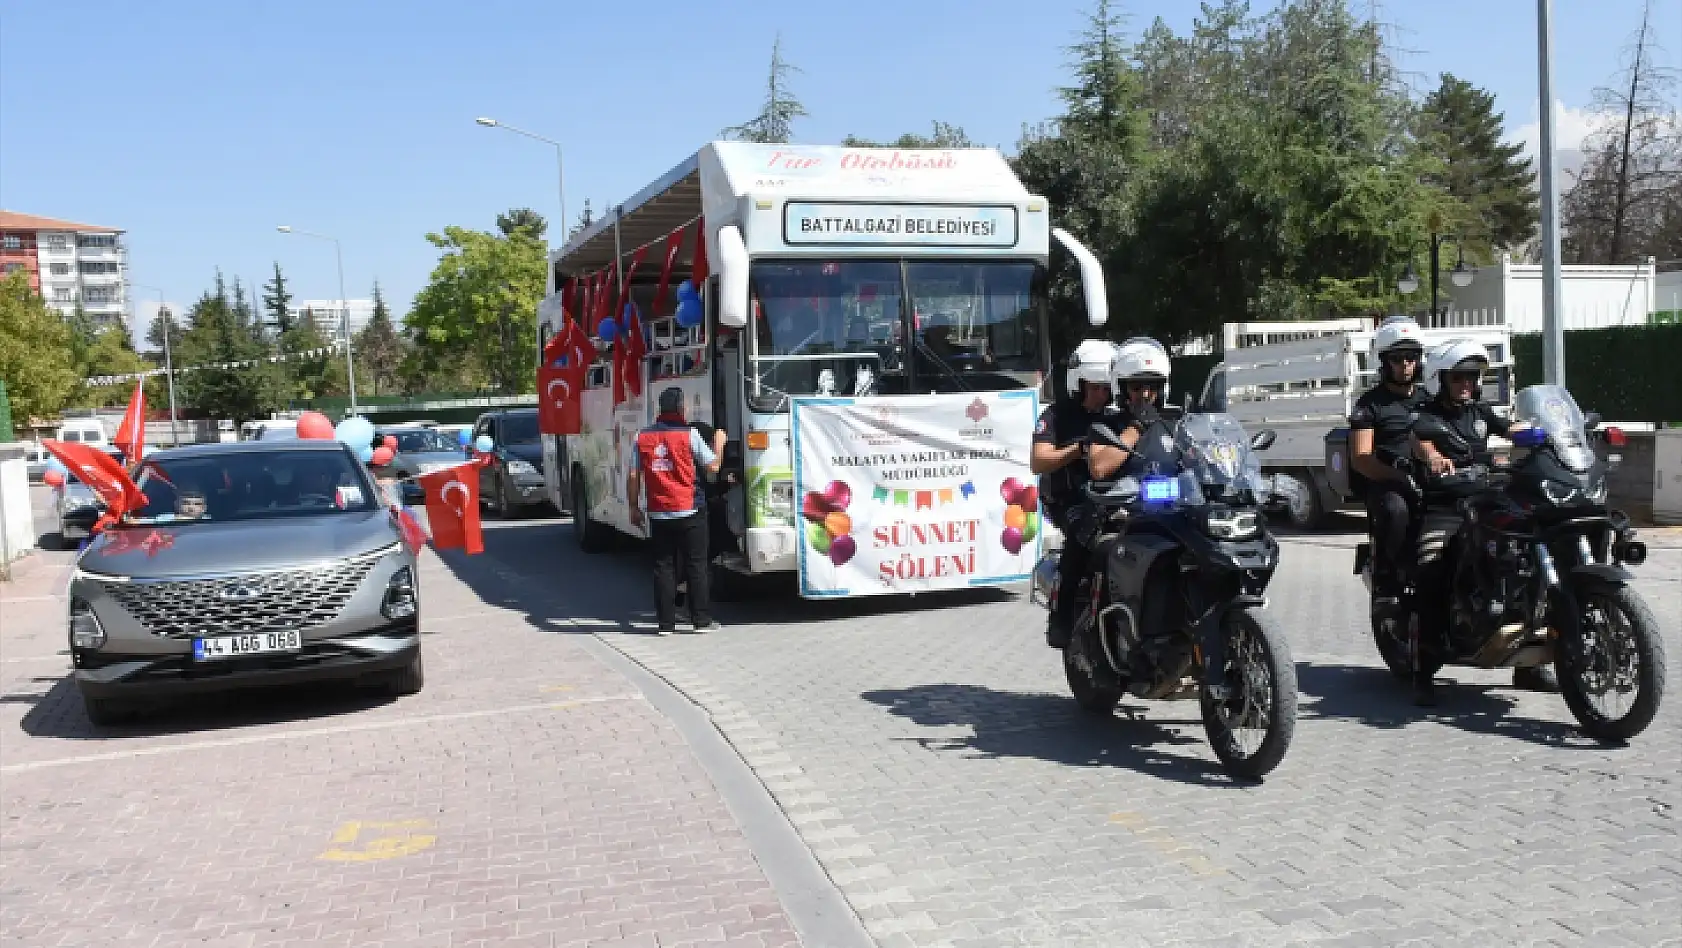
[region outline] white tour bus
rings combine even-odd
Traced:
[[[582,317],[601,354],[581,391],[582,434],[544,437],[544,474],[552,502],[573,513],[577,538],[586,550],[600,549],[613,531],[647,536],[628,520],[626,466],[636,431],[651,422],[658,392],[676,385],[686,394],[687,420],[711,422],[727,432],[724,466],[739,482],[710,513],[713,568],[741,573],[798,572],[803,596],[849,596],[995,584],[1026,579],[1035,561],[1042,526],[1027,456],[1043,383],[1051,367],[1045,295],[1053,239],[1077,261],[1090,323],[1106,322],[1104,280],[1097,259],[1071,236],[1051,226],[1047,200],[1029,193],[993,149],[899,150],[715,142],[706,146],[551,253],[547,293],[538,315],[542,341],[563,327],[563,305],[619,260],[615,284],[631,271],[628,293],[649,333],[638,393],[616,403],[611,344],[600,337],[596,314]],[[697,273],[697,233],[706,264],[697,288],[705,317],[688,328],[674,320],[679,284]],[[673,250],[668,289],[654,310],[667,250]],[[558,383],[539,397],[563,400],[570,394]]]

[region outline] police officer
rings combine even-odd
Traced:
[[[1091,467],[1093,476],[1103,478],[1124,475],[1173,474],[1179,471],[1179,458],[1171,426],[1161,417],[1160,408],[1167,395],[1171,372],[1171,364],[1167,351],[1160,343],[1145,337],[1135,337],[1124,342],[1116,350],[1114,369],[1121,401],[1119,426],[1095,426]]]
[[[1418,384],[1419,366],[1424,347],[1420,326],[1408,317],[1393,317],[1377,329],[1371,347],[1371,357],[1379,375],[1379,383],[1358,399],[1349,418],[1352,469],[1365,480],[1365,502],[1374,539],[1374,580],[1376,601],[1394,603],[1411,558],[1408,544],[1416,500],[1408,479],[1412,456],[1412,431],[1414,420],[1427,395]]]
[[[1490,363],[1484,346],[1473,340],[1454,340],[1433,351],[1426,361],[1423,386],[1428,396],[1413,429],[1419,455],[1433,476],[1451,474],[1458,468],[1493,461],[1487,443],[1491,433],[1508,438],[1515,427],[1480,399],[1482,377]],[[1425,513],[1418,544],[1420,601],[1430,612],[1430,627],[1440,631],[1449,621],[1449,591],[1443,561],[1444,552],[1461,522],[1456,509],[1432,507]],[[1548,667],[1515,668],[1514,687],[1545,692],[1558,691],[1557,679]],[[1435,702],[1434,683],[1427,679],[1415,682],[1416,701],[1427,706]],[[1432,496],[1427,485],[1427,500]]]
[[[1047,642],[1053,649],[1066,647],[1072,632],[1076,599],[1073,588],[1088,577],[1090,551],[1068,537],[1068,512],[1082,500],[1082,490],[1090,478],[1090,430],[1095,422],[1117,423],[1120,414],[1113,404],[1113,376],[1114,346],[1102,340],[1085,340],[1069,355],[1062,396],[1043,412],[1035,426],[1029,469],[1039,477],[1040,496],[1046,516],[1066,534],[1059,561],[1059,575],[1069,584],[1048,621]]]
[[[704,491],[699,470],[716,474],[721,460],[699,433],[685,423],[683,391],[675,386],[662,391],[658,399],[659,413],[654,424],[638,432],[631,457],[631,470],[625,475],[630,522],[639,527],[643,524],[642,489],[646,484],[658,632],[667,636],[675,631],[677,561],[682,558],[687,579],[688,607],[694,629],[699,632],[721,628],[710,616],[708,534]]]

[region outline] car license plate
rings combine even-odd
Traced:
[[[193,639],[194,659],[200,661],[234,658],[260,654],[292,652],[301,650],[301,634],[296,630],[253,633],[237,635],[197,638]]]

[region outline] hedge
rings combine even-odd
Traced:
[[[0,380],[0,442],[10,442],[16,440],[14,430],[9,398],[4,380]]]
[[[1566,383],[1583,411],[1597,411],[1606,419],[1633,422],[1672,422],[1682,420],[1682,324],[1671,323],[1565,331]],[[1542,334],[1523,334],[1514,336],[1514,356],[1519,386],[1543,382]]]

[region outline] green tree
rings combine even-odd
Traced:
[[[0,378],[5,381],[14,423],[21,427],[31,419],[52,417],[61,410],[77,387],[79,379],[73,354],[70,326],[30,287],[26,271],[18,270],[0,280]]]
[[[156,367],[135,352],[130,343],[127,332],[119,327],[109,327],[97,333],[78,364],[83,380],[98,377],[137,374]],[[72,396],[71,403],[76,407],[91,408],[126,405],[131,397],[135,386],[133,381],[95,387],[84,381]]]
[[[289,399],[306,401],[317,398],[348,394],[347,374],[341,350],[330,346],[334,337],[320,330],[312,312],[307,312],[304,316],[294,321],[292,327],[277,340],[277,349],[284,358],[282,375],[285,381]]]
[[[393,392],[400,384],[399,374],[405,353],[402,338],[396,331],[380,287],[377,282],[373,289],[374,310],[369,322],[355,337],[355,358],[359,378],[367,384],[372,395]]]
[[[945,149],[970,148],[975,146],[961,127],[937,120],[933,123],[931,135],[906,133],[889,142],[879,142],[852,135],[847,136],[842,143],[845,147],[889,147],[907,149]]]
[[[1530,159],[1522,157],[1522,145],[1502,143],[1504,115],[1495,111],[1493,95],[1446,72],[1421,107],[1418,125],[1418,145],[1442,162],[1442,175],[1433,183],[1463,204],[1470,218],[1456,223],[1472,239],[1493,249],[1513,249],[1527,242],[1536,234],[1538,223],[1538,195]]]
[[[420,349],[426,350],[421,364],[446,365],[451,361],[469,362],[500,391],[514,394],[534,389],[536,308],[545,290],[545,246],[524,231],[501,235],[451,226],[441,234],[427,234],[427,240],[443,252],[428,284],[417,296],[408,322]]]
[[[264,285],[263,302],[268,322],[274,327],[277,336],[284,335],[293,325],[290,309],[293,298],[279,264],[276,260],[272,279]]]
[[[172,351],[178,350],[183,336],[186,330],[175,317],[172,310],[166,306],[161,306],[147,329],[145,340],[149,348],[160,353],[163,351],[166,328],[169,334],[169,345]]]
[[[496,223],[499,231],[505,236],[511,236],[517,231],[523,231],[536,240],[542,240],[547,228],[547,221],[542,215],[529,208],[512,208],[498,215]]]
[[[809,114],[790,89],[790,76],[799,69],[786,62],[781,55],[780,33],[774,43],[767,85],[766,98],[759,113],[749,121],[725,129],[722,133],[725,138],[760,143],[786,143],[791,140],[793,121]]]
[[[178,366],[193,368],[178,375],[177,389],[180,400],[202,418],[232,419],[237,424],[266,415],[285,404],[285,388],[281,374],[267,360],[267,347],[250,322],[248,310],[243,315],[229,295],[220,271],[213,289],[202,295],[190,313],[191,328],[184,334],[180,351],[173,353]]]

